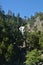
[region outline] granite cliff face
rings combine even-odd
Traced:
[[[40,16],[36,17],[34,22],[32,23],[34,24],[27,23],[27,27],[28,31],[33,31],[31,32],[35,31],[39,31],[43,32],[43,20],[40,20]],[[31,20],[31,22],[32,22],[32,21]],[[30,25],[31,25],[31,26],[30,27]]]
[[[40,20],[40,17],[37,17],[35,23],[34,21],[33,29],[36,28],[37,28],[38,31],[43,31],[43,20]]]

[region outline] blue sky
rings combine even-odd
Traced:
[[[1,4],[3,8],[6,13],[9,11],[7,10],[10,10],[16,14],[17,16],[17,13],[20,13],[20,16],[23,17],[25,16],[30,17],[30,16],[35,14],[35,12],[43,12],[43,0],[0,0],[0,6]]]

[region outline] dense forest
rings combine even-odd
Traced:
[[[39,29],[39,31],[34,30],[34,32],[31,32],[30,30],[30,32],[26,29],[28,29],[26,25],[28,24],[26,23],[29,23],[31,27],[32,27],[35,20],[36,17],[37,19],[37,16],[40,16],[40,20],[43,20],[43,13],[42,12],[38,13],[35,14],[35,16],[31,16],[31,18],[26,19],[26,15],[25,18],[20,17],[20,16],[19,12],[17,16],[13,15],[15,14],[13,13],[9,10],[7,14],[5,14],[4,10],[0,8],[0,65],[42,65],[43,63],[43,31],[42,33]],[[25,31],[23,35],[19,29],[20,26],[25,26]]]

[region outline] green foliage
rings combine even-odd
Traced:
[[[33,50],[29,52],[28,50],[26,57],[26,63],[25,61],[26,65],[36,65],[36,63],[38,63],[40,59],[41,53],[41,52],[36,49]]]
[[[28,45],[31,49],[31,47],[34,48],[38,48],[39,46],[39,35],[35,33],[30,33],[32,32],[29,33],[28,31],[26,34],[25,32],[26,41],[27,47]]]
[[[7,62],[8,64],[8,62],[12,63],[10,62],[14,63],[15,58],[19,56],[17,55],[19,55],[19,50],[21,49],[18,49],[18,47],[23,45],[23,37],[20,31],[19,32],[19,28],[20,26],[25,24],[23,19],[19,16],[19,13],[17,17],[13,15],[13,14],[10,10],[9,12],[6,16],[4,13],[4,11],[3,13],[1,9],[0,11],[0,60],[1,60],[0,64],[3,65],[5,63]],[[16,61],[18,62],[18,58],[20,60],[18,57],[17,59]],[[14,43],[15,43],[15,44],[14,45]],[[5,65],[6,65],[7,64],[5,64]],[[3,62],[4,62],[4,63],[3,63]]]
[[[43,33],[42,33],[39,40],[40,47],[43,49]]]
[[[0,56],[2,53],[2,49],[0,47]]]
[[[5,55],[5,57],[6,61],[10,61],[10,60],[13,55],[13,51],[14,53],[13,49],[13,45],[11,43],[8,47],[7,51]]]
[[[2,41],[1,45],[1,49],[4,49],[5,47],[4,41]]]
[[[1,55],[5,53],[4,52],[6,48],[5,43],[4,45],[4,41],[3,40],[1,44],[0,42],[0,53]]]

